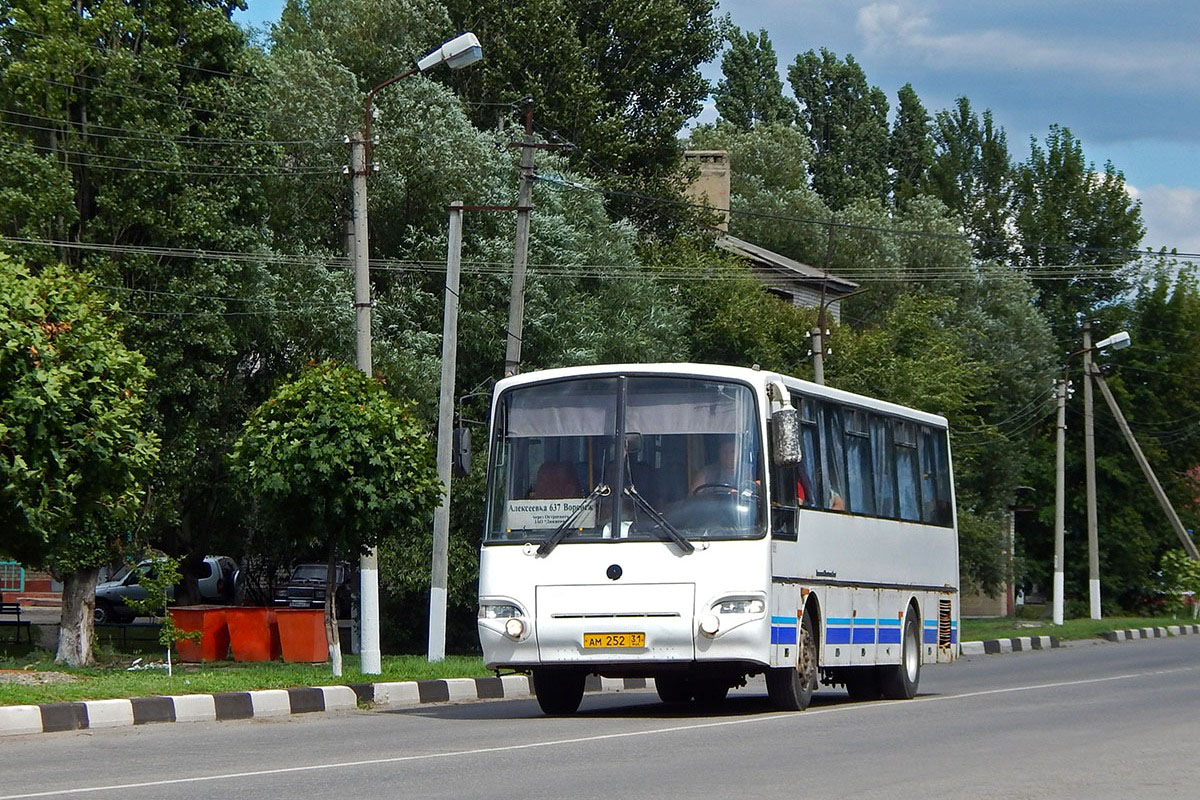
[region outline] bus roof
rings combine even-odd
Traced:
[[[521,385],[572,378],[618,374],[647,374],[718,378],[735,380],[761,386],[771,380],[782,380],[788,388],[810,395],[824,397],[851,405],[904,417],[940,428],[949,427],[945,417],[862,395],[787,376],[771,371],[741,367],[713,364],[672,362],[668,363],[641,363],[607,364],[549,369],[525,373],[498,381],[495,390],[496,394]]]

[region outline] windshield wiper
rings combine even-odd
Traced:
[[[687,554],[694,552],[695,548],[689,540],[639,493],[634,486],[626,486],[625,492],[635,503],[639,507],[649,515],[659,528]]]
[[[571,525],[588,505],[592,501],[598,497],[608,495],[610,490],[607,484],[599,483],[586,498],[576,506],[568,517],[558,526],[550,537],[540,545],[537,551],[537,555],[546,556],[564,539],[571,529]]]

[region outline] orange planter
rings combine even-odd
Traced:
[[[230,641],[226,618],[226,608],[218,606],[192,606],[169,609],[169,612],[179,628],[186,632],[202,632],[202,637],[199,641],[179,640],[176,645],[180,662],[208,662],[225,660],[228,654]]]
[[[318,609],[279,609],[274,612],[277,621],[283,660],[289,662],[315,663],[328,661],[328,648],[324,624],[323,611]]]
[[[273,609],[264,607],[236,607],[226,609],[226,616],[232,653],[235,661],[246,662],[259,662],[279,659],[281,655],[279,631],[275,624]]]

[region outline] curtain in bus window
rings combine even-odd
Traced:
[[[875,510],[872,462],[869,436],[868,415],[864,410],[846,410],[845,417],[847,429],[845,439],[847,467],[848,510],[858,513],[875,515]]]
[[[822,477],[819,460],[818,433],[816,425],[805,422],[801,426],[802,460],[798,470],[801,482],[807,481],[806,487],[807,491],[802,505],[809,507],[821,507]]]
[[[947,448],[947,431],[924,429],[922,439],[924,446],[922,454],[922,469],[926,476],[923,486],[929,487],[924,494],[926,500],[925,521],[935,525],[948,526],[952,525],[950,477]]]
[[[923,521],[930,524],[935,524],[938,516],[938,501],[935,488],[937,481],[933,438],[933,433],[928,427],[922,426],[920,430],[920,438],[918,450],[921,476],[921,495],[923,499],[922,516]]]
[[[892,518],[899,517],[896,503],[895,466],[892,451],[889,419],[872,415],[870,423],[870,435],[876,495],[876,512],[879,516]]]
[[[822,497],[823,507],[832,510],[844,510],[846,505],[846,492],[844,480],[845,470],[844,428],[841,409],[831,404],[823,404],[821,414],[824,419],[823,433],[822,464],[825,481],[825,492]]]
[[[916,442],[916,432],[912,424],[897,421],[894,428],[895,452],[900,517],[905,520],[921,521],[920,492],[920,474]]]
[[[507,437],[599,436],[613,435],[615,431],[615,380],[573,380],[524,388],[510,392],[507,413]]]

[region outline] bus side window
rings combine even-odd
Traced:
[[[918,462],[916,433],[914,424],[896,420],[893,424],[894,451],[896,465],[900,518],[909,521],[921,521],[920,488],[920,472]]]
[[[847,468],[848,510],[857,513],[875,515],[875,498],[873,472],[869,432],[869,415],[865,410],[847,409],[844,414],[846,424],[845,441],[847,460]]]
[[[872,415],[870,422],[870,438],[874,470],[876,510],[880,517],[897,518],[895,464],[891,436],[891,427],[887,418]]]
[[[845,473],[845,460],[844,429],[841,408],[830,403],[822,404],[821,414],[824,419],[822,457],[822,471],[825,482],[822,507],[831,510],[844,510],[846,506],[846,491],[843,477]]]
[[[813,400],[793,395],[793,404],[800,409],[801,429],[802,460],[797,471],[797,495],[802,507],[821,507],[821,495],[822,475],[820,463],[819,436],[816,411]]]
[[[799,500],[797,485],[798,468],[794,466],[772,468],[771,477],[771,522],[773,538],[796,539],[797,533],[797,519]]]

